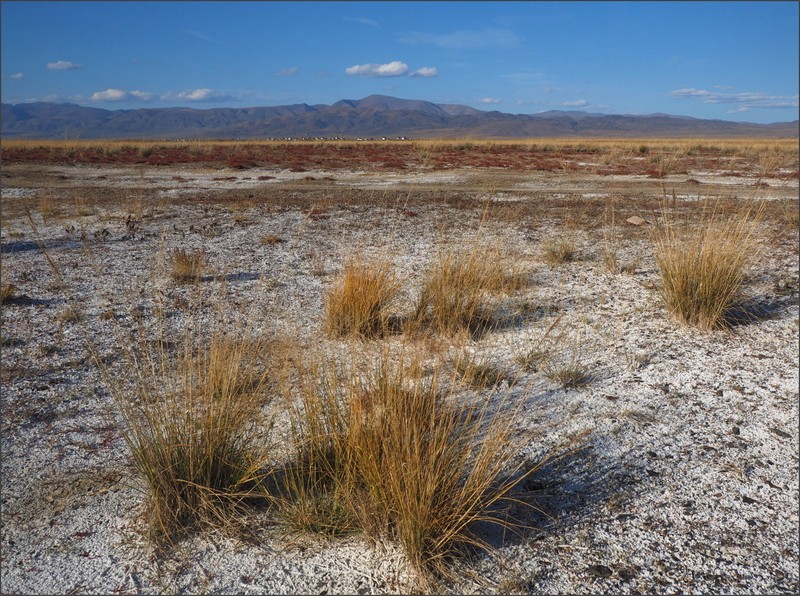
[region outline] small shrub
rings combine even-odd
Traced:
[[[542,347],[535,347],[524,352],[520,353],[515,356],[515,360],[526,372],[537,372],[540,368],[542,363],[546,361],[550,356],[550,350]]]
[[[359,256],[345,264],[341,277],[326,294],[325,327],[328,333],[335,336],[348,335],[355,335],[363,337],[373,337],[381,335],[388,330],[389,314],[388,309],[399,292],[400,286],[392,270],[392,264],[388,261],[373,263],[366,262]]]
[[[620,265],[618,255],[619,242],[616,221],[615,207],[613,202],[606,205],[604,213],[604,221],[605,225],[603,231],[603,262],[607,271],[615,274],[620,272]]]
[[[619,273],[621,270],[617,252],[615,248],[611,246],[605,246],[603,253],[603,262],[607,271],[611,273]]]
[[[678,225],[664,212],[662,226],[655,232],[654,241],[657,263],[662,284],[662,297],[668,311],[681,323],[706,330],[728,326],[732,322],[729,317],[741,299],[740,295],[746,271],[757,256],[756,228],[761,218],[762,209],[753,215],[750,210],[727,219],[706,206],[697,225]]]
[[[56,217],[59,214],[59,210],[53,201],[51,196],[44,194],[39,197],[39,211],[43,221]]]
[[[173,279],[179,283],[185,283],[198,282],[206,264],[206,258],[205,251],[201,249],[190,251],[183,249],[175,249],[171,255],[172,272],[171,273]]]

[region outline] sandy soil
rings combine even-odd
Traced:
[[[469,242],[488,202],[493,206],[480,234],[499,241],[528,274],[528,286],[502,299],[499,308],[528,314],[472,343],[472,349],[521,378],[513,393],[525,402],[515,429],[525,445],[519,455],[535,463],[553,452],[563,456],[541,467],[519,490],[518,497],[537,506],[522,519],[534,528],[515,536],[481,529],[496,550],[454,562],[457,578],[441,587],[452,593],[798,593],[798,503],[798,231],[790,216],[797,197],[797,179],[759,179],[701,170],[659,179],[566,172],[535,173],[475,168],[392,172],[263,168],[231,171],[191,166],[159,167],[96,165],[9,164],[3,166],[2,281],[16,286],[15,297],[2,309],[2,592],[7,593],[384,593],[409,591],[412,579],[400,548],[355,537],[326,541],[287,533],[254,514],[257,542],[205,532],[158,556],[144,538],[142,489],[110,411],[109,394],[88,354],[87,338],[111,361],[119,351],[113,325],[129,330],[148,323],[157,307],[179,324],[189,302],[223,295],[252,314],[253,322],[292,334],[305,346],[326,344],[321,327],[323,295],[346,257],[359,249],[371,255],[389,255],[407,282],[408,302],[431,255],[444,243]],[[747,279],[746,291],[756,318],[727,332],[703,333],[677,325],[662,308],[650,233],[665,198],[674,206],[714,197],[731,203],[767,199],[773,206],[763,224],[763,255]],[[591,370],[591,383],[571,390],[520,368],[518,356],[541,344],[544,332],[559,316],[565,357],[576,357]],[[214,271],[195,289],[154,274],[159,256],[176,247],[205,248]],[[603,267],[603,243],[610,229],[602,214],[615,201],[620,260],[633,271],[613,275]],[[542,244],[555,238],[569,238],[578,248],[577,260],[552,267],[542,260]],[[635,214],[648,222],[639,227],[624,222]],[[272,245],[260,241],[270,234],[283,240]],[[77,303],[80,320],[65,315]]]

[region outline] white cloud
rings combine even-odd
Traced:
[[[579,100],[561,102],[559,105],[565,107],[585,107],[589,105],[588,101],[584,99],[577,99]]]
[[[23,79],[24,75],[20,71],[20,73],[11,74],[9,78],[12,80],[19,80]]]
[[[211,38],[199,32],[192,30],[186,30],[186,34],[187,33],[200,39],[211,42],[216,43],[218,43],[217,40]]]
[[[160,99],[171,100],[178,100],[192,102],[233,101],[237,99],[229,94],[218,92],[208,88],[201,88],[193,90],[180,92],[176,94],[167,93]]]
[[[541,103],[541,102],[537,100],[525,99],[518,99],[514,101],[514,105],[522,106],[537,105]]]
[[[488,28],[479,31],[461,30],[446,34],[433,34],[418,32],[411,32],[401,36],[400,41],[409,44],[428,44],[451,49],[467,49],[482,48],[491,46],[512,47],[519,43],[519,39],[516,34],[509,30],[492,28]]]
[[[366,77],[389,77],[405,75],[409,69],[408,65],[400,61],[393,61],[386,64],[371,64],[356,65],[345,69],[345,72],[350,75]]]
[[[359,17],[343,17],[343,20],[354,22],[372,27],[379,27],[379,24],[375,21],[371,19]]]
[[[93,93],[89,99],[92,101],[106,102],[129,101],[150,101],[154,99],[155,95],[151,93],[134,90],[135,91],[129,91],[118,89],[111,88]]]
[[[484,104],[497,104],[501,103],[501,100],[495,98],[487,97],[485,98],[481,98],[478,102]]]
[[[409,77],[435,77],[439,75],[439,70],[435,67],[422,67],[410,73]]]
[[[79,69],[83,66],[67,61],[61,61],[52,62],[47,64],[47,68],[51,70],[70,70]]]
[[[771,95],[761,92],[723,93],[691,88],[673,90],[669,95],[676,99],[692,99],[699,100],[703,103],[716,104],[739,104],[739,107],[746,110],[760,108],[796,108],[800,107],[798,95],[790,96],[783,96]]]
[[[292,67],[285,68],[275,73],[274,72],[275,76],[286,77],[295,75],[299,73],[299,67],[294,66]]]

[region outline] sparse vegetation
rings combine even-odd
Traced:
[[[725,327],[748,311],[741,288],[774,316],[767,329],[747,328],[747,355],[782,383],[791,378],[770,351],[775,345],[782,363],[791,356],[787,338],[797,334],[797,203],[793,198],[797,143],[649,140],[554,140],[483,142],[462,140],[391,144],[364,142],[159,142],[108,145],[100,158],[93,153],[103,142],[76,142],[68,148],[77,162],[117,158],[142,170],[142,190],[81,186],[79,199],[53,176],[45,193],[35,193],[19,153],[8,178],[17,186],[3,196],[3,306],[3,372],[20,431],[4,418],[4,430],[29,433],[45,445],[81,449],[87,403],[109,405],[76,349],[76,332],[98,340],[95,357],[112,395],[116,419],[85,445],[88,476],[122,433],[144,492],[149,535],[161,547],[196,530],[234,525],[271,548],[272,534],[258,534],[262,524],[277,525],[291,545],[322,535],[330,541],[356,533],[401,547],[391,566],[411,563],[422,581],[413,590],[439,591],[435,581],[461,553],[507,537],[486,527],[538,524],[523,508],[560,481],[610,489],[624,513],[631,494],[614,493],[615,477],[589,457],[527,482],[528,465],[568,433],[571,440],[596,429],[620,441],[620,464],[639,457],[636,427],[654,420],[659,399],[645,407],[636,401],[640,387],[672,397],[695,391],[724,410],[732,392],[749,390],[744,380],[722,378],[716,351],[731,345],[727,338],[706,355],[701,343],[672,342],[665,358],[659,342],[673,324],[653,314],[656,289],[677,319],[704,328]],[[760,213],[736,207],[754,203],[743,194],[704,211],[696,195],[713,172],[679,182],[653,236],[647,236],[659,214],[662,181],[643,176],[665,155],[680,172],[693,159],[692,169],[740,172],[749,193],[762,155],[781,154],[781,167],[770,167],[770,198],[760,235]],[[246,168],[308,168],[318,182],[257,183],[273,176],[221,177],[200,199],[182,194],[201,183],[155,165],[181,164],[187,157],[216,164],[191,175],[212,177],[219,163]],[[464,182],[412,186],[368,188],[363,179],[388,167],[418,167],[423,160],[431,181],[447,167],[509,168],[501,177],[474,168]],[[513,564],[487,576],[487,586],[502,592],[537,591],[542,579],[524,573]],[[638,173],[635,184],[601,181],[593,193],[562,192],[563,169],[579,175],[589,167],[592,176]],[[323,186],[322,165],[370,163],[356,189],[346,190],[349,173],[338,176],[335,193]],[[235,312],[252,298],[254,315],[241,325],[216,320],[210,311]],[[691,375],[705,365],[716,372],[675,382],[668,359],[675,356]],[[602,341],[573,340],[568,334],[580,318]],[[72,379],[83,397],[79,407],[56,384]],[[747,265],[763,243],[772,252],[750,276]],[[545,192],[523,186],[534,170],[552,186]],[[377,577],[374,590],[405,592],[408,586]],[[56,216],[42,223],[36,209],[44,195]],[[209,240],[206,249],[166,248],[202,239]],[[206,250],[212,251],[223,273],[210,275]],[[160,176],[182,192],[168,196],[155,181]],[[675,413],[693,408],[686,400],[669,400]],[[99,216],[83,225],[75,218],[89,208]],[[735,429],[741,414],[731,409],[723,419]],[[646,470],[655,476],[672,464],[666,459]],[[734,279],[735,291],[714,289],[725,279]],[[272,320],[292,339],[272,337]],[[635,278],[597,274],[603,271],[639,273]],[[55,145],[46,159],[60,160],[62,145]],[[648,225],[621,223],[639,213]],[[12,451],[23,474],[29,462]],[[572,392],[597,380],[596,391]],[[99,580],[85,589],[115,588]],[[542,544],[557,545],[545,529]],[[19,148],[3,141],[3,155]],[[522,546],[540,539],[525,533]]]
[[[560,385],[566,389],[581,387],[591,382],[592,376],[588,368],[578,358],[573,356],[564,361],[557,359],[549,360],[545,360],[543,366],[543,372],[548,379]]]
[[[84,319],[84,314],[80,307],[76,304],[70,304],[57,316],[59,322],[66,323],[76,323]]]
[[[515,379],[506,371],[499,366],[494,364],[486,357],[479,356],[462,351],[454,358],[452,363],[455,370],[460,376],[462,381],[468,385],[476,389],[481,390],[488,388],[494,388],[503,383],[513,384]]]
[[[274,245],[283,242],[282,238],[280,236],[273,234],[267,234],[269,235],[262,236],[260,241],[262,245]]]

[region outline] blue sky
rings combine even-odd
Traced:
[[[57,101],[111,109],[146,107],[243,107],[300,103],[323,104],[381,94],[514,113],[535,113],[554,109],[623,114],[661,113],[750,122],[790,121],[798,118],[798,2],[790,2],[220,2],[4,2],[0,4],[2,23],[2,102]]]

